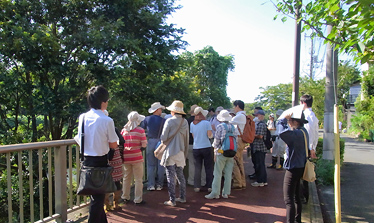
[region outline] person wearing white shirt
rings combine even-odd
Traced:
[[[312,111],[313,97],[310,95],[304,95],[300,97],[300,104],[303,105],[304,113],[305,117],[308,122],[309,123],[304,124],[304,128],[307,130],[309,138],[309,149],[310,157],[316,159],[316,147],[318,142],[319,136],[319,121],[316,116],[314,112]],[[309,194],[308,183],[307,181],[303,181],[302,188],[302,193],[305,200],[304,202],[307,203],[309,198]]]
[[[102,86],[92,87],[88,92],[87,99],[91,110],[79,116],[78,135],[74,138],[81,148],[82,143],[85,144],[83,165],[90,167],[108,167],[108,153],[110,148],[118,148],[117,142],[119,139],[115,131],[114,122],[110,117],[106,116],[103,111],[107,109],[109,98],[109,92]],[[107,218],[104,209],[104,204],[105,194],[96,194],[90,196],[90,204],[88,222],[91,223],[98,222],[107,223]],[[82,123],[84,126],[84,134],[85,132],[84,142],[81,142],[82,128]]]
[[[244,110],[244,102],[240,100],[237,100],[233,102],[235,114],[237,115],[232,118],[231,123],[232,124],[238,129],[240,134],[237,141],[237,152],[234,158],[233,177],[233,189],[245,189],[246,187],[246,180],[244,167],[243,160],[243,151],[245,147],[245,143],[242,140],[241,136],[243,133],[246,122],[246,114]]]

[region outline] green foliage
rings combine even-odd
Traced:
[[[192,104],[198,104],[203,107],[207,108],[212,107],[216,108],[217,106],[230,107],[231,103],[226,92],[227,80],[228,72],[234,69],[234,58],[232,55],[220,56],[210,45],[193,53],[189,52],[184,53],[179,57],[183,61],[181,70],[186,73],[186,76],[189,77],[192,82],[192,87],[195,91],[197,97],[200,98],[199,103],[192,102]]]
[[[135,91],[142,99],[149,95],[142,93],[154,88],[160,79],[159,74],[173,75],[178,64],[177,59],[173,52],[183,48],[186,43],[181,38],[183,30],[166,23],[167,17],[179,7],[174,7],[174,0],[118,1],[69,1],[57,2],[24,0],[26,1],[1,1],[0,24],[0,37],[2,41],[0,45],[0,68],[1,116],[4,120],[9,117],[15,120],[15,128],[2,122],[0,133],[7,137],[8,130],[18,135],[19,121],[20,114],[28,118],[27,131],[32,133],[31,141],[36,141],[40,138],[39,131],[41,131],[46,139],[72,138],[73,132],[77,125],[77,116],[87,109],[85,98],[86,91],[91,87],[100,84],[104,85],[110,91],[116,93],[122,89],[126,89],[119,101],[126,97],[134,99],[140,99],[132,97]],[[37,119],[39,115],[43,116],[43,128],[38,130]]]
[[[285,15],[282,19],[283,23],[286,19],[286,15],[303,23],[303,27],[302,31],[309,30],[316,36],[323,38],[326,43],[330,43],[342,52],[345,52],[354,56],[357,62],[361,62],[363,64],[367,62],[373,63],[374,59],[374,2],[370,0],[321,0],[305,2],[303,5],[301,0],[292,0],[286,1],[280,0],[276,0],[275,6],[279,12]],[[332,29],[330,33],[325,33],[324,30],[327,25],[332,25]],[[300,17],[296,17],[298,7],[300,10]]]
[[[316,170],[317,180],[319,184],[326,185],[333,185],[334,183],[334,178],[335,162],[331,160],[327,160],[322,158],[323,154],[323,139],[319,137],[318,143],[316,149],[316,154],[318,158],[318,159],[313,161],[316,163]],[[344,161],[345,144],[345,140],[340,138],[340,160],[341,166]]]
[[[268,86],[264,88],[262,87],[259,89],[263,90],[260,95],[258,95],[255,99],[260,105],[260,107],[262,107],[264,111],[271,112],[269,113],[274,112],[280,109],[286,110],[292,106],[292,100],[291,102],[292,94],[292,84],[290,83],[288,84],[279,84],[275,86]]]
[[[374,88],[374,68],[375,67],[371,66],[368,72],[364,74],[361,84],[362,86],[362,90],[364,98],[362,101],[360,96],[355,103],[356,113],[351,120],[352,125],[350,131],[358,134],[359,132],[359,137],[368,140],[373,141],[374,127],[374,94],[373,96]]]

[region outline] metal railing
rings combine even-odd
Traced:
[[[34,222],[38,221],[43,222],[47,222],[53,220],[60,222],[66,222],[68,213],[87,206],[88,204],[87,197],[77,196],[76,189],[79,176],[80,161],[79,158],[79,148],[74,139],[69,140],[61,140],[42,142],[0,146],[0,156],[6,159],[6,172],[7,192],[8,222]],[[1,222],[6,222],[6,217],[2,216]]]

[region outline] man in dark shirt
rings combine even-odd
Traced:
[[[147,134],[148,142],[146,151],[147,167],[147,177],[148,183],[147,190],[151,191],[158,190],[162,190],[164,182],[165,167],[160,166],[160,161],[154,155],[154,151],[156,146],[160,139],[160,136],[162,132],[165,119],[161,117],[162,112],[165,106],[161,105],[160,102],[156,102],[151,105],[148,111],[151,115],[146,117],[144,121],[142,122],[141,127],[147,130]]]

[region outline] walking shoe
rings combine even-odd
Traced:
[[[211,192],[212,190],[212,188],[208,188],[208,192]]]
[[[155,187],[153,186],[151,186],[146,189],[149,191],[155,191]]]
[[[170,201],[166,201],[165,200],[164,205],[170,206],[174,206],[172,207],[176,206],[176,203],[169,200]]]
[[[227,199],[228,199],[228,195],[226,194],[222,194],[222,198]]]
[[[218,199],[221,197],[218,195],[214,195],[211,193],[207,195],[205,195],[206,200],[207,199]]]
[[[255,173],[247,176],[251,179],[255,179],[256,178],[256,174]]]
[[[257,187],[263,187],[264,185],[264,183],[261,183],[255,182],[250,184],[252,185],[250,186]]]
[[[194,188],[194,192],[200,192],[200,188]]]
[[[263,182],[264,186],[265,186],[269,185],[268,184],[266,181],[264,184]]]
[[[156,187],[157,192],[158,191],[159,191],[163,189],[163,187],[159,185]]]
[[[138,203],[134,203],[134,205],[143,205],[147,203],[143,200],[142,201]]]
[[[266,167],[268,168],[275,168],[277,167],[273,164],[272,164],[268,166]]]
[[[178,202],[182,203],[186,203],[186,199],[176,198],[175,201]]]
[[[277,170],[281,170],[282,168],[282,167],[279,163],[276,168]]]

